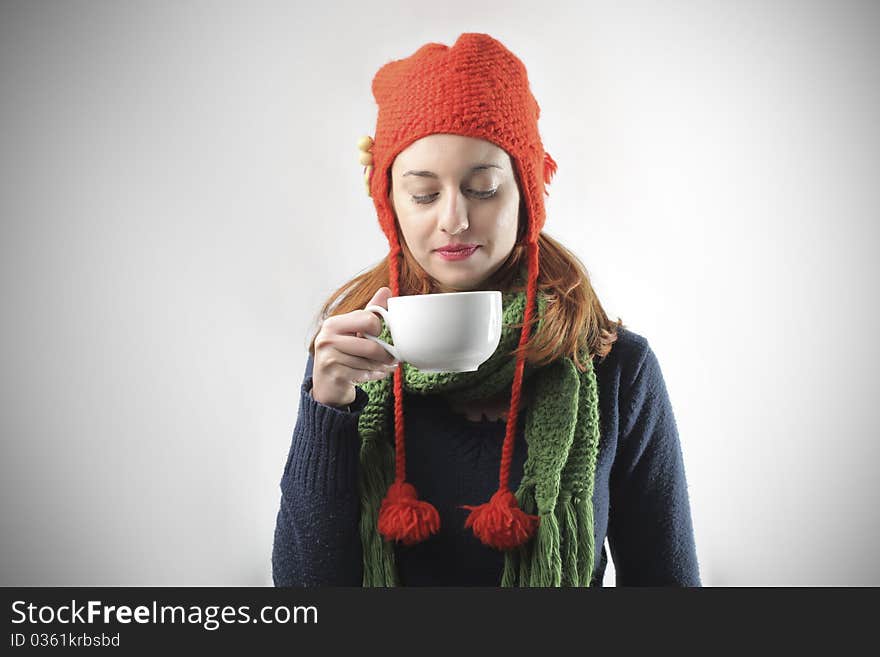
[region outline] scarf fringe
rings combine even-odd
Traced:
[[[541,515],[541,519],[535,541],[535,547],[532,558],[531,577],[528,586],[535,587],[559,587],[561,583],[561,576],[562,562],[560,554],[560,529],[555,510]]]
[[[363,439],[360,454],[359,483],[361,510],[359,526],[363,551],[363,587],[392,587],[398,585],[393,545],[385,540],[376,530],[380,505],[391,482],[389,474],[393,473],[394,451],[391,445],[380,441],[373,437]]]
[[[585,546],[585,549],[577,554],[577,572],[580,582],[580,586],[590,587],[594,565],[595,548],[593,535],[594,529],[594,511],[592,501],[592,492],[590,491],[589,497],[578,499],[574,506],[577,519],[576,523],[577,541],[579,545]]]
[[[520,547],[520,572],[517,586],[528,586],[531,579],[531,574],[533,566],[533,557],[535,549],[536,540],[532,540]],[[529,514],[536,514],[535,487],[532,483],[524,489],[521,496],[520,505],[523,511]]]
[[[516,573],[519,567],[520,554],[524,548],[520,548],[506,552],[504,556],[504,562],[501,581],[501,587],[517,587],[517,581]]]
[[[517,549],[505,553],[501,583],[501,587],[540,587],[589,586],[589,578],[583,575],[592,571],[592,536],[588,531],[581,531],[582,522],[588,522],[585,526],[592,527],[592,508],[571,496],[562,496],[553,513],[542,514],[535,540]],[[529,513],[535,512],[534,486],[529,486],[517,493],[519,504]],[[579,553],[578,545],[584,545],[585,549]]]
[[[523,560],[528,558],[531,551],[532,540],[516,548],[505,552],[501,581],[501,587],[518,587],[520,580],[517,574],[522,567]],[[534,491],[534,486],[521,486],[515,494],[519,508],[525,513],[533,514],[535,510]]]
[[[572,586],[577,587],[581,581],[578,563],[578,549],[579,541],[576,511],[572,496],[567,496],[560,500],[557,506],[560,516],[560,527],[562,570],[561,586]]]

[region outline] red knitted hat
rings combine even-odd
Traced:
[[[360,143],[368,193],[372,196],[380,224],[390,244],[389,279],[393,296],[398,296],[401,249],[395,224],[395,216],[388,197],[388,172],[397,155],[415,141],[430,134],[447,133],[488,140],[507,152],[519,177],[521,197],[527,210],[528,225],[523,238],[528,266],[526,307],[519,347],[525,347],[534,306],[539,262],[538,237],[545,221],[543,196],[557,166],[551,157],[544,151],[537,125],[540,109],[529,88],[528,74],[522,62],[497,40],[485,34],[464,33],[450,46],[429,42],[407,58],[390,62],[381,67],[372,81],[372,91],[379,108],[374,140],[366,137]],[[471,512],[465,523],[485,545],[504,550],[511,549],[527,541],[535,531],[540,518],[522,513],[508,484],[518,415],[524,364],[522,350],[516,361],[501,463],[499,488],[490,501],[478,506],[466,506]],[[411,544],[420,542],[439,530],[439,514],[431,504],[418,500],[414,487],[405,481],[404,428],[402,370],[394,371],[396,475],[379,512],[378,530],[386,539]]]

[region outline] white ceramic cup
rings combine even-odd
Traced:
[[[380,314],[388,327],[395,345],[389,344],[372,335],[363,336],[381,345],[398,361],[405,362],[426,373],[476,371],[496,350],[500,341],[502,324],[502,296],[500,291],[469,291],[461,292],[390,297],[387,301],[388,309],[375,305],[369,305],[364,309]]]

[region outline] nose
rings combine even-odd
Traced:
[[[445,197],[449,200],[440,206],[439,226],[441,230],[450,234],[454,235],[467,229],[469,225],[467,217],[467,202],[462,193],[460,191],[454,194],[450,194]]]

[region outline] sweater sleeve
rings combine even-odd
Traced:
[[[682,451],[672,407],[657,358],[647,341],[643,337],[632,357],[633,366],[622,368],[620,388],[620,431],[617,454],[611,475],[610,510],[608,537],[615,568],[617,586],[701,586]]]
[[[272,554],[272,573],[275,586],[360,586],[362,582],[362,551],[359,532],[359,498],[357,481],[360,441],[357,429],[358,419],[368,400],[365,392],[356,386],[356,398],[349,410],[339,409],[319,403],[311,396],[313,359],[309,354],[300,395],[298,415],[289,452],[280,483],[281,493],[280,508],[277,515]]]

